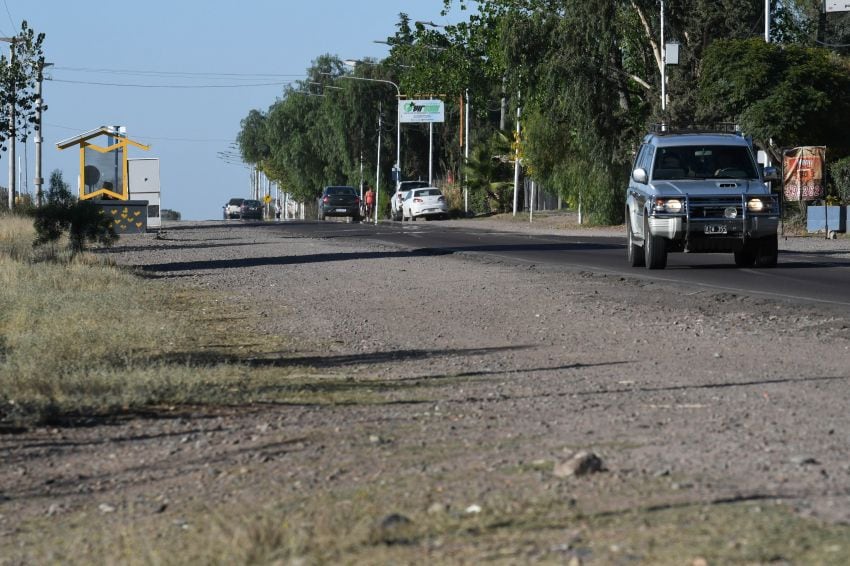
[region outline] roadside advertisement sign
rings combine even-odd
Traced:
[[[825,13],[836,12],[843,12],[850,11],[850,0],[825,0]]]
[[[440,100],[399,100],[399,121],[402,123],[433,123],[444,122],[444,102]]]
[[[806,201],[815,200],[824,197],[823,170],[826,148],[822,146],[808,146],[791,149],[784,152],[784,190],[785,198],[789,200]]]

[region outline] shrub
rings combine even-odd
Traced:
[[[83,251],[87,242],[96,242],[109,246],[117,239],[111,220],[102,214],[102,210],[91,201],[81,201],[71,194],[59,171],[54,171],[51,176],[45,205],[34,211],[36,235],[35,244],[39,245],[56,242],[66,232],[68,236],[69,245],[72,255]]]
[[[831,176],[835,194],[842,204],[850,204],[850,156],[836,161],[829,165],[828,169]]]

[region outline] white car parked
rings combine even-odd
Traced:
[[[412,189],[428,187],[429,183],[426,181],[402,181],[397,187],[395,194],[391,198],[391,216],[392,220],[398,221],[402,220],[402,203],[406,193]]]
[[[409,219],[415,221],[418,217],[423,217],[429,220],[433,218],[437,218],[448,219],[448,207],[444,196],[439,188],[433,187],[420,188],[412,189],[405,193],[402,205],[402,219],[405,220]]]

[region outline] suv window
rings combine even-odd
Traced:
[[[692,146],[683,146],[661,147],[657,149],[652,177],[657,180],[674,179],[732,179],[736,178],[759,179],[749,151],[746,147],[729,145],[723,146],[712,146],[694,145]]]

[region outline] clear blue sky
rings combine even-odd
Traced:
[[[0,35],[16,35],[23,19],[38,33],[45,32],[45,60],[56,65],[46,74],[53,79],[44,82],[44,98],[49,107],[44,116],[43,168],[45,180],[54,169],[60,169],[73,190],[77,188],[78,156],[76,149],[56,150],[56,142],[104,125],[124,125],[130,138],[153,146],[149,152],[133,149],[128,156],[160,158],[163,207],[180,211],[186,220],[219,219],[222,206],[230,196],[249,196],[250,176],[244,165],[228,163],[218,153],[231,151],[241,121],[251,109],[266,110],[281,92],[282,82],[301,79],[313,59],[327,52],[345,58],[386,57],[388,46],[373,43],[393,34],[401,11],[415,20],[430,20],[443,25],[468,17],[456,9],[446,18],[441,17],[442,0],[244,0],[236,3],[219,0],[153,0],[146,2],[73,2],[65,0],[0,0]],[[32,137],[25,148],[19,143],[18,155],[28,174],[18,190],[33,192],[34,148]],[[2,172],[9,166],[5,153],[0,158]],[[214,88],[210,85],[245,85],[238,88]],[[206,88],[173,88],[178,85]]]

